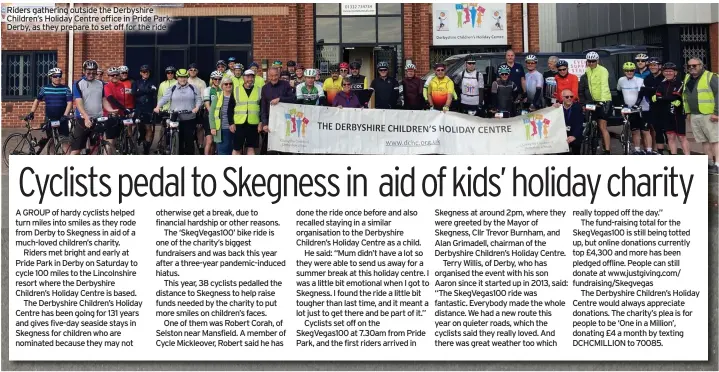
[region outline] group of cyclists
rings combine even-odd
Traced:
[[[83,77],[74,83],[72,90],[61,84],[62,72],[58,67],[50,70],[51,83],[41,90],[26,119],[32,120],[39,101],[45,100],[46,120],[61,120],[59,133],[63,139],[72,139],[63,145],[64,153],[79,154],[86,148],[95,117],[109,117],[104,133],[110,155],[115,151],[114,140],[121,132],[123,118],[132,117],[137,126],[140,153],[149,154],[154,139],[155,124],[168,115],[175,112],[179,126],[178,154],[254,154],[257,147],[266,154],[269,108],[280,102],[367,109],[374,94],[374,109],[436,110],[447,112],[450,108],[469,115],[506,118],[550,106],[563,107],[571,154],[579,154],[579,147],[586,132],[585,109],[594,105],[591,117],[598,125],[605,155],[610,153],[610,136],[606,125],[612,109],[608,70],[600,64],[599,56],[595,51],[586,54],[586,73],[579,78],[570,73],[567,61],[550,59],[549,70],[541,74],[537,69],[537,56],[526,55],[524,66],[515,62],[515,53],[509,49],[506,54],[506,62],[498,66],[496,80],[491,82],[490,102],[484,102],[485,78],[476,68],[477,58],[473,55],[466,56],[464,70],[452,77],[447,76],[447,66],[443,63],[434,64],[434,75],[425,82],[418,76],[416,66],[410,63],[405,68],[405,77],[400,81],[389,75],[389,63],[380,61],[376,67],[378,77],[371,81],[360,73],[361,62],[343,62],[331,68],[329,77],[322,83],[319,71],[311,68],[305,69],[292,60],[285,66],[276,60],[267,72],[267,81],[261,76],[258,63],[253,62],[247,69],[233,58],[218,61],[207,83],[198,77],[199,70],[195,64],[179,69],[169,66],[164,69],[165,79],[157,86],[152,82],[149,65],[140,66],[140,79],[131,80],[127,65],[107,69],[108,82],[98,79],[99,66],[93,59],[83,62]],[[667,145],[671,154],[676,154],[678,139],[685,154],[689,154],[683,106],[683,83],[677,79],[677,65],[639,54],[634,61],[625,63],[617,87],[628,110],[621,110],[630,123],[635,154],[662,154]],[[74,105],[74,117],[70,117]]]

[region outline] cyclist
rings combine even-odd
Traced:
[[[243,75],[244,69],[243,71],[244,66],[243,65],[239,63],[235,63],[233,70],[231,72],[233,73],[230,77],[234,84],[235,88],[240,86],[243,85]]]
[[[534,55],[530,54],[525,57],[525,62],[527,69],[525,76],[525,83],[527,99],[527,105],[530,111],[538,110],[544,107],[544,97],[543,92],[544,80],[543,75],[536,69],[538,58]]]
[[[297,88],[297,87],[300,83],[304,82],[304,70],[303,66],[299,65],[297,65],[294,71],[295,72],[289,71],[291,75],[291,84],[293,84],[293,87]]]
[[[343,62],[339,64],[339,72],[341,79],[348,77],[349,71],[349,65],[347,62]]]
[[[257,129],[266,133],[270,130],[267,126],[269,122],[269,117],[270,107],[275,105],[281,102],[286,103],[296,103],[296,96],[288,81],[280,81],[279,77],[280,73],[279,68],[273,67],[268,72],[268,80],[261,90],[261,103],[260,124]],[[265,147],[267,141],[263,141],[263,152],[266,151]],[[287,74],[286,78],[289,79],[289,72],[283,71]]]
[[[227,70],[225,73],[225,75],[230,77],[231,78],[233,77],[236,61],[235,57],[230,57],[227,59],[228,67],[227,65]]]
[[[316,71],[313,69],[304,70],[305,81],[297,85],[296,92],[296,103],[306,105],[326,105],[326,99],[322,88],[316,81]]]
[[[104,89],[104,94],[111,107],[117,111],[126,114],[131,114],[130,104],[134,105],[134,98],[131,91],[126,90],[125,85],[120,79],[120,69],[115,67],[110,67],[107,72],[110,81],[105,84]],[[111,118],[108,122],[111,128],[106,131],[106,138],[110,145],[108,150],[108,154],[114,153],[114,139],[120,134],[122,126],[120,120],[116,118]],[[110,111],[105,110],[105,116],[109,115]]]
[[[104,70],[100,68],[99,67],[97,71],[97,75],[96,79],[104,83]]]
[[[218,71],[213,71],[210,76],[210,86],[206,87],[203,93],[203,100],[205,107],[205,113],[203,121],[203,124],[205,132],[205,138],[204,155],[212,155],[212,147],[215,142],[214,138],[216,138],[219,131],[225,129],[229,130],[229,127],[223,128],[217,125],[214,118],[215,106],[218,94],[222,89],[220,83],[223,78],[223,74]],[[224,143],[224,138],[220,132],[220,143]],[[230,150],[227,148],[223,148],[225,154],[229,154]],[[219,151],[221,146],[218,146],[218,154],[224,154]],[[229,89],[228,94],[232,95],[232,90]]]
[[[232,114],[229,130],[233,133],[233,155],[242,155],[242,149],[246,147],[247,155],[255,155],[255,149],[258,145],[259,140],[260,122],[260,89],[254,85],[254,71],[250,70],[246,70],[243,74],[243,84],[239,86],[235,86],[233,95],[235,102],[230,101],[227,112]],[[218,99],[215,111],[215,122],[220,121],[219,114],[224,103]]]
[[[280,72],[280,79],[289,83],[291,78],[289,71],[284,70]],[[293,88],[290,86],[293,91],[294,93],[294,88]],[[275,68],[277,67],[272,67]]]
[[[645,102],[638,96],[643,84],[643,79],[635,76],[636,66],[633,62],[626,62],[623,66],[625,76],[619,79],[617,85],[617,91],[622,95],[625,107],[640,111],[644,108],[639,106]],[[647,122],[643,121],[640,113],[629,114],[629,119],[635,155],[652,155],[651,138]],[[646,152],[642,151],[642,139]]]
[[[125,66],[118,67],[120,74],[120,80],[123,84],[125,88],[126,100],[126,108],[133,110],[135,107],[134,97],[132,94],[132,90],[133,80],[129,78],[129,67]]]
[[[683,103],[687,119],[691,126],[696,142],[701,144],[709,160],[709,172],[715,174],[719,173],[719,169],[715,163],[714,156],[719,157],[719,127],[717,123],[719,115],[716,99],[719,95],[719,79],[716,74],[709,71],[705,68],[702,60],[698,58],[692,58],[687,63],[689,71],[684,80],[684,88]]]
[[[140,79],[133,82],[131,90],[136,102],[136,113],[140,121],[138,128],[141,132],[145,134],[143,145],[143,152],[145,155],[149,154],[153,139],[153,135],[152,110],[155,105],[157,88],[150,79],[150,70],[148,65],[142,65],[140,68]]]
[[[449,111],[455,92],[454,83],[450,78],[445,75],[446,71],[446,65],[443,63],[437,63],[435,66],[435,76],[425,85],[424,98],[430,103],[430,109],[441,110],[445,112]]]
[[[157,94],[157,99],[159,102],[164,95],[165,95],[166,91],[177,84],[177,80],[175,78],[176,70],[174,66],[168,66],[165,70],[166,75],[167,79],[160,84]],[[163,112],[169,110],[170,104],[168,103],[162,107]]]
[[[291,60],[287,62],[287,69],[291,76],[294,77],[296,74],[297,63],[295,61]]]
[[[86,60],[83,65],[84,76],[75,82],[72,88],[75,105],[77,109],[75,112],[76,120],[76,124],[73,130],[73,139],[71,143],[71,155],[79,155],[82,149],[86,147],[87,141],[91,134],[90,128],[92,127],[91,119],[97,118],[103,116],[103,109],[109,112],[117,112],[110,105],[104,95],[104,86],[103,82],[95,78],[97,73],[98,67],[97,62],[93,60]]]
[[[207,85],[203,80],[198,77],[199,71],[197,66],[194,62],[188,65],[188,72],[190,76],[188,82],[194,86],[198,92],[203,92],[207,86]]]
[[[264,86],[265,82],[264,78],[261,76],[261,72],[259,70],[260,65],[256,62],[252,62],[251,64],[250,62],[249,68],[255,72],[255,85],[260,89]]]
[[[584,120],[584,116],[582,112],[582,106],[578,103],[574,94],[570,89],[565,89],[560,92],[560,97],[562,97],[562,104],[557,103],[552,106],[557,107],[562,107],[566,126],[567,128],[567,140],[570,151],[566,154],[579,155],[581,151],[581,145],[583,140]]]
[[[579,80],[577,76],[568,72],[568,62],[564,60],[559,60],[557,63],[557,69],[558,73],[555,75],[556,89],[556,95],[555,97],[557,102],[563,102],[564,100],[562,90],[569,89],[572,93],[573,98],[576,102],[578,99],[578,88]]]
[[[555,76],[559,74],[557,63],[558,65],[559,59],[557,56],[550,56],[547,63],[548,65],[548,70],[543,73],[543,78],[544,84],[543,89],[545,97],[545,106],[548,106],[552,104],[551,99],[557,96],[561,96],[561,90],[554,84],[550,83],[555,80]],[[562,102],[561,100],[557,100],[557,102]],[[573,95],[576,97],[576,94]]]
[[[636,55],[635,59],[637,68],[635,72],[635,77],[641,78],[643,80],[651,73],[648,67],[647,62],[649,58],[646,54],[642,53]]]
[[[236,100],[233,92],[234,86],[232,79],[226,76],[219,76],[219,79],[211,76],[212,84],[218,85],[215,87],[215,96],[210,98],[211,102],[211,110],[209,115],[210,121],[211,132],[215,133],[215,142],[217,142],[217,155],[231,155],[233,146],[234,134],[230,128],[234,126],[234,112],[236,107]],[[219,139],[216,138],[219,133]]]
[[[658,114],[655,118],[662,122],[661,126],[665,131],[670,152],[673,156],[677,154],[677,136],[680,141],[685,155],[690,155],[690,150],[686,136],[686,127],[682,109],[683,93],[683,83],[677,78],[677,66],[671,62],[666,62],[663,66],[663,73],[664,79],[657,87],[656,94],[651,98],[656,105]]]
[[[60,125],[58,131],[63,148],[63,154],[67,153],[69,146],[67,142],[69,138],[69,130],[68,117],[72,108],[72,93],[68,86],[62,84],[62,70],[59,68],[53,68],[48,71],[48,75],[51,79],[51,83],[42,87],[33,103],[30,113],[26,117],[27,120],[33,120],[35,112],[40,101],[45,101],[45,121],[59,121]],[[47,138],[49,139],[48,148],[54,148],[53,143],[52,126],[46,125]]]
[[[201,92],[197,92],[193,86],[188,83],[189,73],[184,69],[177,70],[177,80],[176,84],[167,89],[159,100],[153,112],[159,113],[162,107],[169,105],[169,111],[192,111],[188,113],[179,114],[179,130],[180,138],[179,155],[194,155],[194,138],[196,122],[196,115],[202,103]]]
[[[375,101],[375,108],[382,109],[395,109],[398,107],[399,93],[399,82],[393,77],[389,77],[389,64],[386,62],[379,62],[377,65],[377,69],[379,76],[373,80],[370,87],[376,96]]]
[[[343,89],[335,97],[332,106],[339,108],[363,108],[360,102],[358,97],[351,88],[352,84],[349,78],[346,77],[342,79],[342,85]]]
[[[521,88],[514,83],[510,78],[511,69],[508,65],[503,64],[499,66],[498,71],[500,78],[492,83],[491,93],[492,99],[492,109],[489,111],[496,113],[501,113],[503,118],[513,117],[517,115],[514,104],[519,98],[521,94]]]
[[[402,82],[404,101],[404,109],[409,110],[423,110],[425,107],[425,101],[423,98],[423,80],[416,76],[416,66],[410,63],[405,68],[405,77]]]
[[[509,79],[520,89],[522,94],[526,93],[526,74],[524,69],[522,65],[515,63],[515,54],[512,49],[507,50],[505,55],[506,61],[505,65],[510,68],[510,74]]]
[[[218,60],[216,63],[216,70],[224,75],[225,72],[227,68],[227,65],[225,61],[223,60]]]
[[[597,121],[603,139],[604,151],[604,155],[610,155],[611,146],[609,133],[607,129],[607,120],[609,113],[613,108],[611,104],[611,96],[608,79],[609,75],[607,69],[599,64],[599,57],[598,53],[591,51],[586,55],[587,67],[585,73],[580,80],[579,94],[581,103],[588,103],[592,102],[597,103],[597,108],[592,114],[593,118]]]
[[[315,70],[316,72],[315,78],[315,82],[321,87],[319,88],[323,88],[323,82],[321,79],[322,76],[321,75],[320,70]]]
[[[484,80],[483,74],[476,69],[476,56],[472,55],[465,56],[465,70],[457,78],[454,82],[460,98],[460,112],[467,114],[473,111],[475,116],[479,114],[483,104]]]
[[[659,112],[654,102],[651,101],[652,96],[654,96],[658,86],[664,79],[661,70],[661,61],[657,58],[653,57],[648,60],[650,73],[643,81],[643,85],[640,92],[640,96],[642,96],[644,101],[648,104],[649,110],[643,113],[643,118],[649,125],[650,131],[653,141],[653,148],[656,149],[657,154],[664,154],[664,145],[667,143],[665,129],[661,126],[664,121],[656,118],[665,114]]]
[[[327,104],[331,106],[337,93],[342,90],[342,79],[339,74],[339,69],[337,66],[333,65],[331,69],[331,76],[325,80],[323,85],[323,89],[327,97]]]
[[[365,76],[360,74],[361,62],[355,61],[349,64],[350,70],[350,80],[352,84],[352,90],[360,97],[360,101],[364,107],[367,107],[368,103],[370,99],[371,95],[366,92],[369,88],[368,80]]]

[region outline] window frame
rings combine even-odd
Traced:
[[[3,50],[2,55],[2,76],[3,74],[2,84],[3,88],[0,92],[0,98],[4,101],[21,101],[34,100],[37,96],[38,92],[41,87],[37,85],[38,77],[37,54],[41,53],[45,54],[49,53],[54,55],[54,59],[57,67],[58,59],[58,54],[57,50],[33,50],[29,51]],[[9,86],[9,70],[8,57],[13,56],[20,56],[22,55],[30,55],[30,66],[31,70],[29,73],[30,77],[29,81],[32,86],[29,95],[7,95],[4,88]],[[45,83],[41,85],[43,86],[50,83],[50,79],[46,79]],[[66,85],[71,86],[72,82],[66,81]]]

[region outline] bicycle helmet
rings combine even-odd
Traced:
[[[648,64],[654,64],[661,65],[661,60],[659,58],[655,57],[650,57],[648,61]]]
[[[341,64],[340,62],[339,69],[349,69],[349,64],[346,62],[342,62]]]
[[[225,61],[223,60],[218,60],[216,63],[216,67],[222,66],[227,67],[227,65]]]
[[[338,65],[333,65],[335,64],[331,65],[330,70],[330,71],[334,73],[334,72],[338,72],[339,70],[339,69]]]
[[[126,66],[119,66],[118,69],[120,72],[121,73],[127,73],[129,72],[129,68]]]
[[[599,56],[597,52],[592,51],[588,53],[587,53],[585,59],[589,61],[594,61],[599,60]]]
[[[185,69],[178,69],[176,75],[178,78],[183,77],[189,77],[189,74],[187,70]]]
[[[290,75],[289,71],[285,70],[283,70],[282,72],[281,70],[280,77],[290,77]]]
[[[672,70],[676,71],[678,70],[676,64],[675,64],[672,62],[667,62],[663,64],[662,69],[665,70]]]
[[[287,67],[293,67],[297,66],[297,63],[294,61],[291,60],[287,62]]]
[[[525,62],[535,62],[535,64],[538,60],[536,56],[531,54],[530,54],[525,57]]]
[[[441,63],[436,63],[434,66],[435,71],[438,68],[446,68],[446,65],[445,64],[440,62]]]
[[[166,73],[171,72],[171,73],[175,73],[177,71],[175,67],[173,66],[167,66],[165,70]]]
[[[150,72],[150,69],[148,65],[144,65],[140,66],[140,72],[146,71]]]
[[[259,68],[259,64],[258,63],[253,61],[254,62],[252,62],[249,64],[249,68],[255,67]]]
[[[244,71],[244,67],[241,63],[237,62],[239,63],[235,63],[234,67],[234,71],[235,70],[239,69]]]
[[[633,71],[636,69],[636,65],[632,62],[627,62],[623,64],[623,70],[626,71]]]
[[[416,70],[416,66],[413,64],[411,63],[406,65],[405,70]]]
[[[188,70],[191,69],[197,69],[197,65],[196,63],[193,63],[189,64],[187,68]]]
[[[502,65],[498,67],[498,72],[501,76],[501,74],[510,74],[511,70],[508,65]]]
[[[96,61],[92,60],[86,60],[83,64],[83,70],[94,70],[98,69],[98,65]]]
[[[562,67],[567,67],[568,69],[568,62],[565,60],[559,60],[556,65],[557,68]]]
[[[465,57],[465,62],[471,63],[475,63],[477,59],[475,55],[471,54],[470,54]]]
[[[215,79],[222,79],[223,75],[224,74],[218,71],[213,71],[210,76],[210,78],[214,80]]]
[[[227,61],[229,62],[227,63],[231,62],[235,62],[236,61],[235,57],[229,57]]]
[[[313,69],[307,69],[305,70],[304,71],[304,77],[316,77],[317,73],[317,70]]]
[[[250,76],[250,75],[254,77],[255,75],[255,74],[254,70],[249,69],[243,72],[243,76]]]
[[[50,76],[55,75],[62,75],[62,71],[61,69],[56,67],[57,68],[53,68],[48,71],[48,75]]]
[[[642,53],[636,55],[635,60],[640,61],[645,61],[649,58],[648,57],[646,54]]]
[[[389,65],[388,63],[383,61],[384,62],[380,62],[377,64],[377,68],[378,70],[385,69],[389,70]]]
[[[273,63],[274,66],[280,66],[280,67],[282,66],[282,62],[279,60],[275,60]]]
[[[110,67],[109,69],[108,67],[107,73],[109,76],[114,75],[119,75],[120,71],[120,69],[116,67]]]
[[[357,61],[353,61],[355,62],[351,62],[349,65],[351,69],[360,69],[361,67],[361,63]]]

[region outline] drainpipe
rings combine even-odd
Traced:
[[[73,73],[74,71],[74,31],[71,29],[68,33],[68,75],[69,79],[66,84],[72,89],[72,82],[74,79]],[[69,8],[74,8],[74,3],[71,2],[69,5]],[[71,24],[75,24],[72,21]]]
[[[523,23],[523,46],[524,52],[525,54],[529,52],[528,43],[528,3],[522,3]]]

